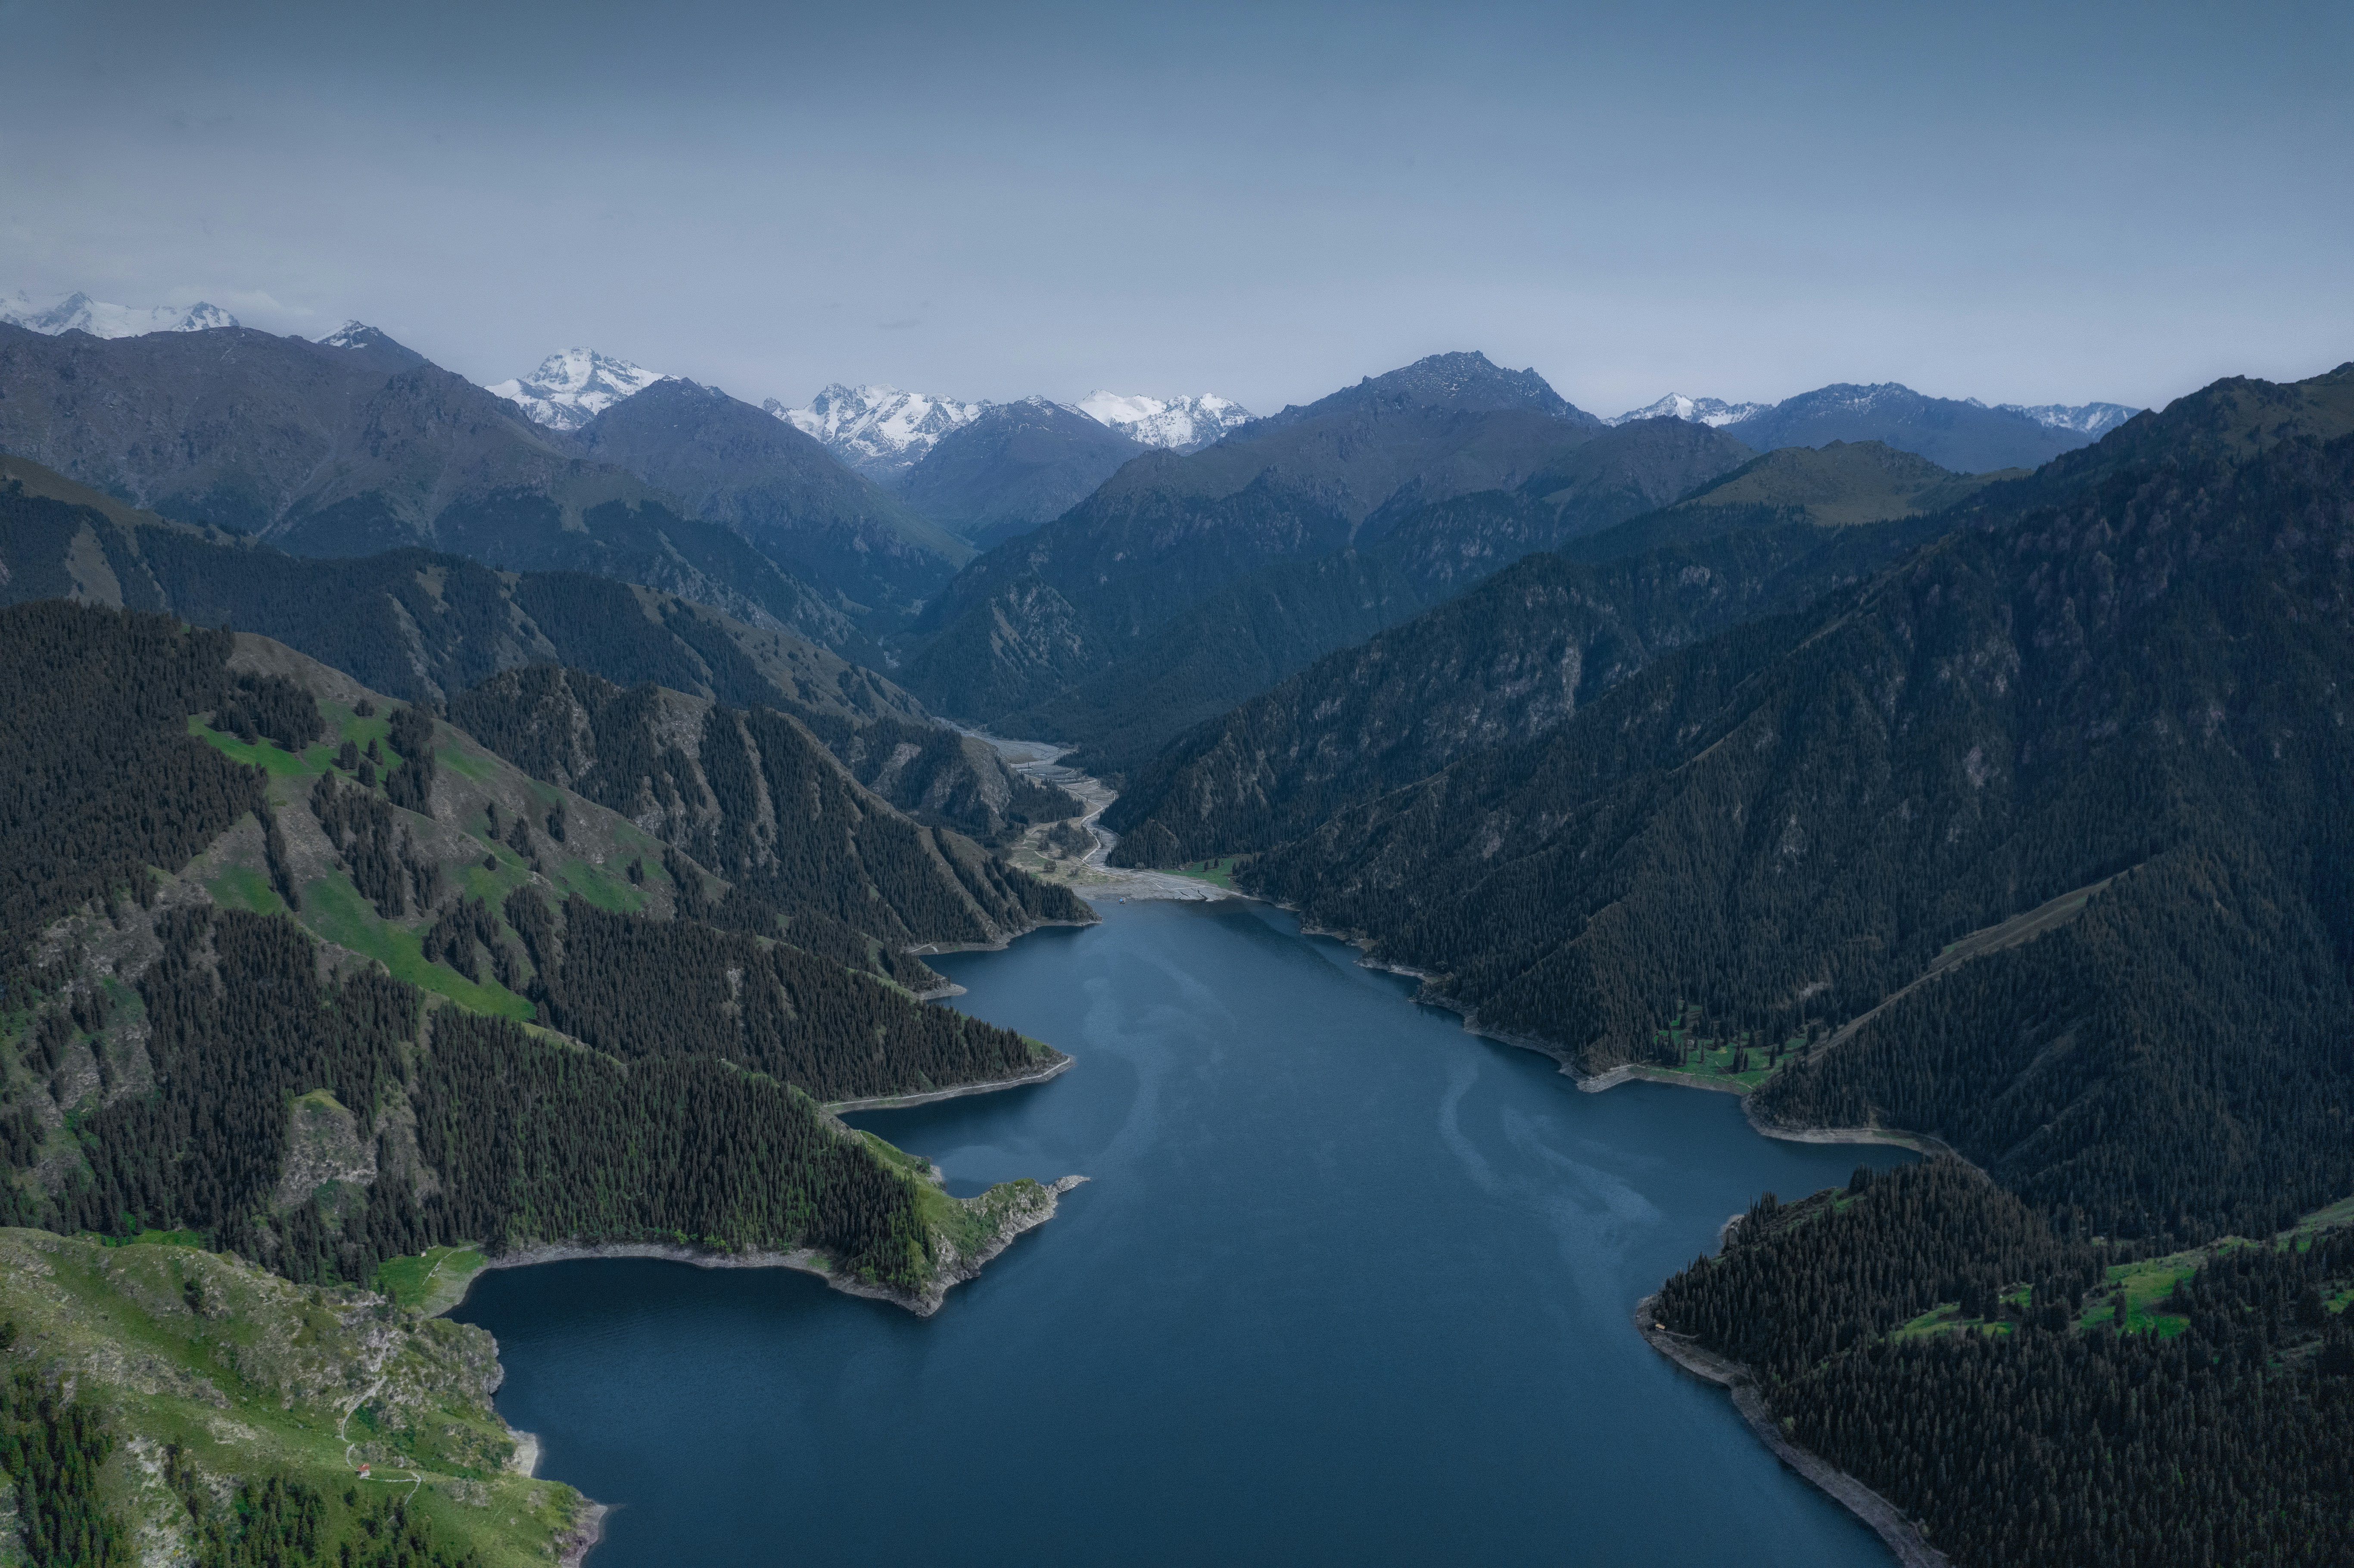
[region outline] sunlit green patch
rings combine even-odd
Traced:
[[[340,870],[304,885],[302,923],[322,938],[383,963],[394,977],[447,999],[472,1012],[525,1021],[534,1016],[533,1005],[493,980],[472,982],[447,967],[424,959],[421,933],[384,920]]]

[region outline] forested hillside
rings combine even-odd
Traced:
[[[504,573],[463,557],[410,550],[351,560],[310,560],[141,514],[18,459],[0,459],[0,603],[61,594],[139,609],[169,609],[198,625],[229,624],[283,641],[385,692],[438,705],[502,670],[534,662],[567,662],[625,685],[649,682],[740,706],[775,707],[808,723],[871,788],[931,821],[997,842],[1008,833],[1007,807],[1035,793],[986,747],[933,725],[916,700],[885,678],[773,625],[753,626],[644,587],[574,573]]]
[[[2335,1450],[2346,1404],[2343,1304],[2354,1269],[2339,1239],[2249,1251],[2226,1238],[2271,1236],[2354,1192],[2354,823],[2339,781],[2354,774],[2343,695],[2354,673],[2354,372],[2290,387],[2225,382],[2024,479],[1984,487],[1943,514],[1880,526],[1893,539],[1936,534],[1892,567],[1659,657],[1535,739],[1469,751],[1437,772],[1297,829],[1278,824],[1278,790],[1233,814],[1240,829],[1295,835],[1235,865],[1236,880],[1367,940],[1376,958],[1428,971],[1427,994],[1579,1065],[1716,1075],[1769,1126],[1902,1128],[1943,1140],[1979,1169],[1938,1166],[1782,1214],[1764,1202],[1726,1258],[1681,1276],[1657,1307],[1668,1330],[1748,1365],[1787,1434],[1881,1490],[1961,1564],[2335,1560],[2351,1488]],[[1383,736],[1355,695],[1416,689],[1368,660],[1316,701],[1342,705],[1325,735]],[[1823,547],[1850,550],[1874,530],[1847,528]]]
[[[736,884],[731,895],[790,916],[808,911],[869,933],[894,951],[912,944],[993,943],[1044,920],[1084,921],[1091,917],[1071,892],[1010,868],[954,833],[912,821],[863,787],[803,724],[768,708],[737,709],[644,684],[626,690],[582,672],[538,664],[495,677],[451,702],[451,719],[536,779],[558,784],[613,809]],[[998,805],[1001,817],[1021,826],[1075,813],[1069,796],[1021,780],[1024,792]],[[893,757],[868,758],[888,768]]]
[[[1146,867],[1266,850],[1309,833],[1335,812],[1427,777],[1465,754],[1541,736],[1663,653],[1743,620],[1802,606],[1829,587],[1856,580],[1911,545],[1908,529],[1852,531],[1843,536],[1798,522],[1769,525],[1589,567],[1551,554],[1530,556],[1456,599],[1318,662],[1281,684],[1184,736],[1131,775],[1103,824],[1125,836],[1113,852],[1114,863]]]
[[[1649,1306],[1668,1339],[1745,1363],[1789,1437],[1897,1502],[1951,1562],[1992,1568],[2123,1568],[2126,1565],[2342,1562],[2354,1552],[2354,1473],[2346,1462],[2345,1432],[2354,1415],[2353,1230],[2301,1231],[2271,1242],[2124,1262],[1956,1163],[1942,1160],[1879,1176],[1861,1169],[1849,1188],[1785,1205],[1767,1193],[1741,1222],[1723,1255],[1679,1274]]]
[[[519,776],[413,706],[385,710],[349,680],[265,642],[184,629],[169,619],[48,601],[0,610],[11,749],[34,764],[9,793],[6,1065],[7,1220],[114,1234],[188,1229],[299,1278],[368,1279],[382,1258],[444,1242],[666,1235],[726,1246],[810,1245],[902,1288],[918,1288],[938,1247],[915,1215],[927,1200],[859,1142],[821,1122],[811,1098],[895,1094],[1032,1070],[1048,1056],[1018,1036],[916,1002],[891,982],[844,966],[890,962],[870,938],[807,906],[768,906],[769,931],[719,930],[692,916],[726,910],[733,890],[599,805]],[[489,1103],[463,1082],[510,1074],[550,1084],[536,1118],[476,1123]],[[566,1174],[515,1166],[525,1128],[570,1152]],[[610,1197],[599,1162],[627,1145],[643,1164]],[[476,1026],[536,1017],[562,1033]],[[670,1011],[620,1005],[657,993],[679,1004]],[[757,1146],[724,1129],[769,1127]]]
[[[2334,1129],[2353,1067],[2329,1042],[2343,1012],[2348,818],[2332,783],[2349,765],[2333,694],[2354,665],[2344,546],[2354,492],[2354,445],[2296,439],[2238,471],[2195,461],[2114,475],[2067,509],[2038,509],[2006,527],[1951,534],[1895,571],[1799,616],[1756,623],[1658,662],[1539,743],[1481,754],[1267,855],[1252,874],[1323,923],[1369,932],[1384,956],[1441,973],[1433,990],[1495,1028],[1558,1041],[1591,1070],[1657,1056],[1656,1033],[1684,1001],[1767,1043],[1857,1019],[1925,973],[1947,944],[2115,876],[2064,931],[1955,967],[1766,1086],[1760,1114],[1884,1122],[1939,1133],[2023,1191],[2069,1194],[2104,1230],[2198,1237],[2227,1224],[2264,1227],[2354,1188],[2354,1155]],[[2068,975],[2064,1008],[2033,976]],[[1959,991],[2010,1001],[1957,1011]]]

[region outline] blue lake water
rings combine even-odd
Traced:
[[[1630,1308],[1765,1189],[1792,1197],[1903,1154],[1769,1141],[1748,1129],[1734,1097],[1639,1083],[1585,1096],[1543,1057],[1485,1041],[1265,905],[1111,904],[1100,927],[1032,934],[1004,951],[935,960],[969,991],[955,1005],[1055,1044],[1078,1061],[1046,1086],[854,1118],[941,1166],[960,1193],[1013,1176],[1092,1178],[927,1321],[787,1271],[715,1271],[641,1260],[570,1263],[488,1274],[456,1314],[495,1333],[508,1374],[498,1406],[544,1443],[542,1471],[616,1507],[589,1568],[822,1559],[987,1565],[1533,1563],[1826,1568],[1891,1561],[1872,1534],[1760,1448],[1719,1392],[1666,1364],[1631,1330]]]

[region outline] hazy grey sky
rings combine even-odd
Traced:
[[[1989,401],[2162,401],[2219,375],[2307,376],[2354,355],[2354,5],[769,5],[138,6],[0,0],[10,88],[0,102],[0,287],[143,304],[211,299],[256,325],[314,335],[355,315],[479,381],[524,373],[551,350],[585,344],[757,400],[862,379],[965,397],[1217,390],[1267,411],[1439,349],[1477,347],[1606,415],[1669,392],[1771,399],[1832,380],[1887,380]]]

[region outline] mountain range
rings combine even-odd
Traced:
[[[99,338],[120,338],[160,332],[193,332],[239,326],[238,319],[220,308],[200,302],[189,306],[133,307],[101,302],[78,291],[47,306],[37,306],[22,292],[0,298],[0,322],[50,335],[79,331]]]
[[[1867,387],[1841,385],[1819,389],[1776,404],[1690,397],[1676,393],[1605,421],[1614,425],[1665,416],[1728,429],[1755,446],[1825,444],[1829,440],[1877,440],[1967,472],[2007,467],[2031,467],[2060,450],[2100,438],[2141,410],[2113,403],[1988,406],[1975,399],[1930,398],[1893,383]],[[2062,436],[2040,436],[2008,419],[1973,420],[1962,408],[2010,416]]]
[[[763,405],[769,411],[816,439],[846,465],[886,486],[900,487],[938,444],[997,405],[985,401],[961,402],[879,385],[849,386],[836,382],[821,391],[806,408],[793,408],[772,397]],[[1096,390],[1074,404],[1060,405],[1144,447],[1192,451],[1249,422],[1251,415],[1235,403],[1214,395],[1164,399]],[[1035,409],[1048,401],[1034,396],[1019,401]]]
[[[617,402],[632,396],[663,378],[662,374],[584,348],[575,348],[548,355],[530,376],[491,385],[486,390],[516,404],[533,422],[554,429],[574,430]]]

